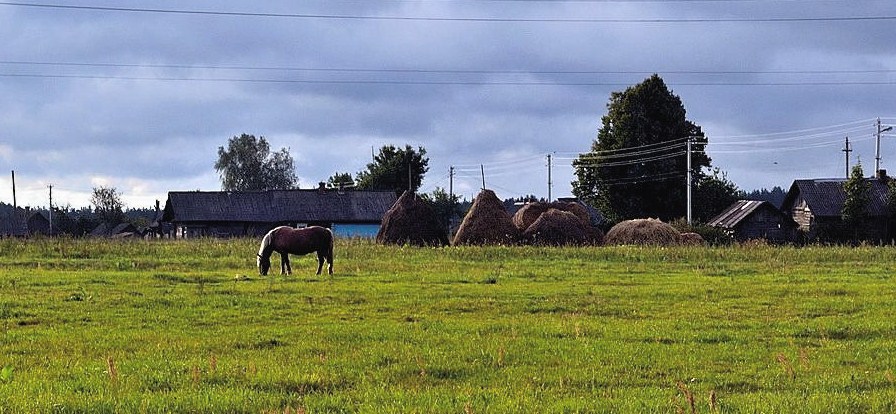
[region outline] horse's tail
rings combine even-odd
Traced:
[[[334,247],[335,237],[333,232],[330,228],[326,228],[329,234],[329,243],[327,255],[330,264],[333,265],[332,264],[334,257]]]

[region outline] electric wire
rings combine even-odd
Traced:
[[[491,23],[551,23],[626,24],[649,24],[726,23],[814,23],[837,22],[867,22],[896,20],[896,15],[844,16],[800,17],[744,17],[686,18],[549,18],[473,17],[373,15],[364,15],[299,13],[250,12],[232,11],[177,9],[121,7],[43,3],[8,2],[2,1],[0,6],[63,10],[73,10],[99,12],[116,12],[179,15],[298,19],[376,21],[454,22]]]
[[[383,68],[270,66],[186,64],[158,64],[136,63],[91,62],[49,61],[0,60],[0,65],[32,66],[43,67],[69,67],[151,69],[189,69],[241,71],[267,71],[345,73],[446,74],[468,74],[513,75],[527,74],[540,75],[642,75],[656,73],[679,75],[803,75],[826,74],[887,74],[896,73],[895,69],[855,69],[833,70],[829,69],[813,70],[798,69],[794,70],[632,70],[576,70],[572,69],[542,70],[535,69],[531,70],[471,69]]]

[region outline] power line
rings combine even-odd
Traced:
[[[534,69],[530,70],[518,69],[514,70],[502,69],[462,69],[458,68],[444,69],[408,68],[314,67],[280,66],[220,65],[162,64],[101,62],[32,61],[10,60],[0,60],[0,64],[6,65],[71,67],[114,68],[165,69],[186,69],[252,71],[266,71],[346,73],[435,74],[527,75],[641,75],[657,73],[676,75],[820,75],[843,74],[889,74],[896,73],[895,69],[849,69],[837,70],[833,69],[807,70],[800,69],[792,70],[625,70],[580,70],[572,69],[542,70]]]
[[[896,16],[885,15],[869,16],[790,17],[753,17],[735,18],[731,17],[713,18],[633,18],[629,19],[617,18],[525,18],[409,16],[348,15],[330,14],[254,12],[149,8],[117,7],[40,3],[0,2],[0,6],[26,7],[46,9],[113,12],[214,16],[230,17],[277,18],[302,19],[349,20],[390,21],[453,22],[494,23],[582,23],[627,24],[631,23],[646,24],[716,23],[800,23],[823,22],[860,22],[896,20]]]
[[[639,158],[626,161],[607,162],[581,163],[577,163],[575,167],[596,168],[613,167],[633,165],[644,164],[650,162],[659,161],[672,158],[680,157],[687,154],[686,150],[673,153],[651,157]]]
[[[425,81],[403,80],[357,80],[291,79],[234,78],[190,77],[155,77],[100,75],[27,74],[17,73],[0,73],[0,77],[19,78],[61,79],[105,80],[144,81],[212,82],[284,84],[335,84],[356,85],[360,84],[375,85],[443,86],[454,85],[479,86],[566,86],[597,87],[613,87],[630,86],[631,82],[591,82],[529,81]],[[720,87],[735,86],[852,86],[881,86],[896,85],[896,80],[890,81],[802,82],[666,82],[673,86],[716,86]]]

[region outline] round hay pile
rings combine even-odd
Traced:
[[[506,211],[503,204],[492,190],[483,189],[477,196],[467,214],[464,218],[455,236],[453,243],[455,245],[515,244],[521,232],[513,224],[510,216]]]
[[[552,208],[541,214],[523,233],[523,239],[533,245],[550,245],[554,246],[599,244],[603,235],[600,231],[586,223],[573,213]]]
[[[679,244],[680,238],[680,232],[668,224],[656,219],[635,219],[621,222],[612,227],[607,233],[604,242],[613,245],[639,245],[670,246]]]
[[[396,202],[385,214],[376,238],[377,243],[384,244],[427,246],[443,246],[449,244],[447,231],[439,221],[437,216],[429,204],[417,197],[415,193],[408,190],[403,193]]]
[[[570,212],[590,226],[590,217],[586,209],[581,205],[577,203],[555,202],[548,203],[538,202],[534,202],[525,205],[516,212],[512,218],[513,224],[521,231],[525,231],[544,213],[551,209]]]
[[[680,233],[680,244],[687,246],[697,246],[705,244],[705,240],[700,234],[692,232]]]

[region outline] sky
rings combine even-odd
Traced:
[[[300,188],[313,188],[336,172],[363,172],[373,153],[385,145],[424,147],[430,162],[421,192],[444,188],[471,200],[484,184],[503,198],[531,195],[554,198],[571,196],[572,159],[591,148],[611,95],[658,73],[684,104],[688,119],[704,129],[712,163],[742,190],[788,188],[794,179],[846,177],[846,163],[860,163],[868,176],[875,170],[878,117],[884,130],[896,123],[896,2],[885,0],[304,0],[254,2],[229,0],[32,0],[0,3],[0,200],[24,206],[54,207],[88,207],[94,187],[115,187],[127,208],[151,208],[171,191],[220,191],[222,182],[214,166],[219,148],[241,133],[263,136],[275,151],[286,147],[294,159]],[[896,171],[896,133],[880,133],[880,168]],[[685,186],[684,171],[656,178]],[[848,136],[852,152],[843,151]]]

